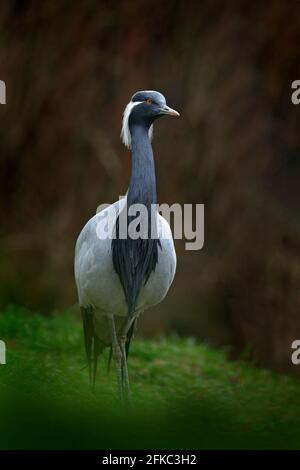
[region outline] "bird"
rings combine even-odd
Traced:
[[[121,401],[128,401],[130,396],[128,369],[127,362],[130,344],[140,315],[148,308],[158,304],[164,299],[174,279],[177,261],[172,233],[168,221],[157,212],[157,200],[155,166],[152,146],[153,124],[161,116],[179,116],[178,112],[168,106],[162,92],[148,90],[135,92],[124,110],[120,137],[123,143],[131,152],[131,175],[126,196],[96,213],[84,226],[76,242],[74,270],[83,325],[85,350],[89,368],[90,381],[95,384],[98,357],[109,347],[109,357],[108,370],[112,360],[115,365],[117,382]],[[139,219],[139,223],[135,223],[136,219],[130,210],[136,206],[145,208]],[[129,229],[131,224],[136,225],[137,233],[134,237]],[[127,229],[126,236],[121,233],[121,227]],[[138,231],[143,225],[143,233]]]

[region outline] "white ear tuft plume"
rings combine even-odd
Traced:
[[[148,133],[150,141],[152,141],[153,137],[153,124],[152,124],[149,129],[149,132]]]
[[[122,127],[120,136],[123,143],[126,147],[130,149],[131,147],[131,135],[129,127],[129,119],[132,109],[137,105],[141,104],[143,102],[141,101],[134,102],[130,101],[127,105],[124,111],[123,116]],[[149,129],[149,137],[151,141],[153,137],[153,125],[151,125]]]

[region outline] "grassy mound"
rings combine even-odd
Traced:
[[[201,344],[192,339],[181,339],[175,336],[152,341],[135,338],[132,345],[129,367],[132,395],[132,407],[123,411],[118,402],[114,371],[106,375],[106,357],[100,361],[97,384],[94,391],[89,386],[83,346],[81,322],[70,313],[56,314],[49,318],[12,307],[0,314],[0,338],[6,342],[8,364],[0,366],[0,411],[1,417],[0,448],[5,449],[172,449],[244,449],[300,448],[300,403],[299,382],[287,377],[256,368],[243,362],[231,362],[226,358],[226,354]]]

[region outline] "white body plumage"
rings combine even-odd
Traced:
[[[124,293],[120,280],[113,267],[111,241],[110,237],[103,239],[98,237],[97,230],[99,222],[103,223],[103,213],[99,212],[89,220],[81,232],[76,244],[75,259],[75,276],[78,292],[80,305],[84,307],[91,306],[95,309],[95,315],[105,315],[126,316],[128,311]],[[158,236],[162,246],[158,251],[158,262],[156,268],[151,274],[145,286],[141,288],[137,306],[137,313],[159,303],[165,297],[174,278],[176,267],[176,254],[171,231],[168,223],[161,215],[157,213]],[[112,211],[114,216],[122,209],[126,202],[126,197],[105,209],[105,218],[109,218]]]

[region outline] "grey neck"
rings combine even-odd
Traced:
[[[133,315],[136,310],[139,294],[142,286],[146,284],[151,274],[155,269],[158,262],[158,250],[161,246],[160,241],[156,235],[156,218],[152,218],[151,204],[156,204],[156,188],[155,169],[152,149],[148,134],[150,126],[133,123],[130,127],[131,135],[132,157],[132,168],[130,182],[127,197],[127,205],[128,209],[133,204],[142,204],[147,207],[148,217],[148,237],[135,239],[128,237],[124,239],[118,236],[112,240],[112,255],[114,270],[118,275],[123,288],[128,308],[129,315]],[[119,234],[119,217],[116,223],[116,233]],[[127,224],[133,219],[127,214]]]
[[[131,175],[127,198],[128,205],[136,203],[144,204],[148,208],[157,202],[155,168],[152,148],[148,133],[150,128],[146,125],[138,124],[134,124],[130,127],[131,137],[132,159],[132,166]]]

